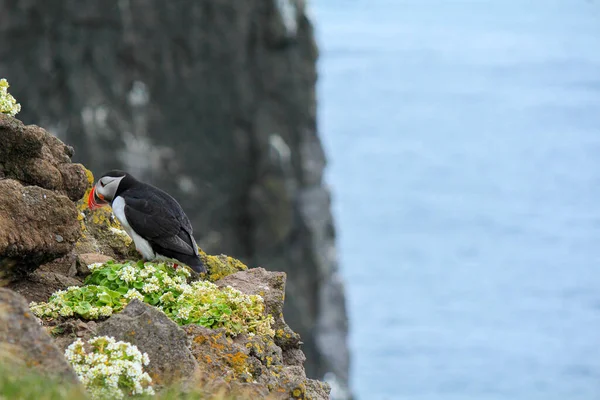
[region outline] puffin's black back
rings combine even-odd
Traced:
[[[129,174],[120,170],[111,170],[102,176],[123,177],[115,194],[115,198],[121,196],[125,201],[124,212],[129,224],[134,231],[149,242],[155,252],[163,256],[174,258],[185,263],[197,272],[207,272],[198,254],[197,245],[193,237],[193,229],[189,219],[178,202],[170,195],[161,189],[149,184],[139,181]]]

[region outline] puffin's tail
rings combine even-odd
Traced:
[[[200,273],[205,273],[207,272],[206,268],[204,264],[199,257],[190,257],[190,258],[189,262],[186,262],[188,266],[190,266],[195,272]]]

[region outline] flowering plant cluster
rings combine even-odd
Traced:
[[[79,338],[66,349],[65,356],[72,366],[79,379],[88,391],[93,399],[121,399],[126,396],[139,395],[154,395],[154,391],[151,385],[152,380],[148,373],[144,372],[143,367],[149,365],[149,356],[145,353],[141,353],[137,347],[127,342],[117,341],[111,337],[101,336],[90,339],[87,343],[91,350],[87,352],[83,341]]]
[[[256,295],[247,295],[229,286],[221,288],[211,282],[199,281],[188,284],[189,271],[184,268],[175,269],[168,263],[133,262],[119,263],[110,260],[106,263],[91,264],[89,267],[92,272],[87,278],[83,287],[71,287],[64,291],[59,291],[53,294],[47,303],[30,303],[30,309],[39,317],[52,318],[78,316],[87,319],[95,319],[109,316],[113,313],[121,311],[128,302],[136,298],[158,308],[180,325],[197,324],[213,329],[224,328],[229,334],[234,336],[242,333],[274,335],[271,325],[274,321],[271,315],[265,315],[263,297]]]
[[[8,90],[9,85],[6,79],[2,78],[0,81],[0,113],[7,114],[14,117],[21,109],[21,104],[17,103],[15,99],[12,95],[8,93],[7,88]]]

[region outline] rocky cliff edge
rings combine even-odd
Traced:
[[[51,375],[76,384],[81,381],[81,367],[74,364],[73,342],[91,343],[90,339],[102,336],[134,345],[149,358],[146,371],[156,391],[166,388],[202,394],[203,398],[230,396],[237,398],[310,399],[328,399],[330,389],[327,384],[306,378],[300,337],[288,327],[283,316],[286,274],[258,268],[249,269],[239,261],[224,255],[215,256],[201,253],[209,271],[194,281],[183,268],[173,269],[171,265],[141,262],[130,240],[108,209],[90,211],[83,200],[91,187],[93,176],[83,165],[72,163],[73,149],[37,126],[26,126],[17,119],[0,114],[0,287],[0,364],[16,364],[45,375]],[[73,357],[65,358],[65,350]]]

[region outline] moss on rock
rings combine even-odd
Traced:
[[[88,186],[83,198],[77,202],[78,218],[80,222],[82,233],[80,240],[76,244],[76,251],[78,254],[91,253],[99,253],[119,259],[136,258],[139,256],[131,239],[114,216],[111,207],[107,206],[94,210],[90,210],[87,203],[87,199],[94,184],[94,178],[93,174],[89,169],[85,169]]]
[[[240,261],[232,257],[223,254],[215,256],[206,254],[203,250],[199,248],[200,257],[207,269],[206,278],[209,282],[214,282],[237,272],[246,270],[249,268]]]

